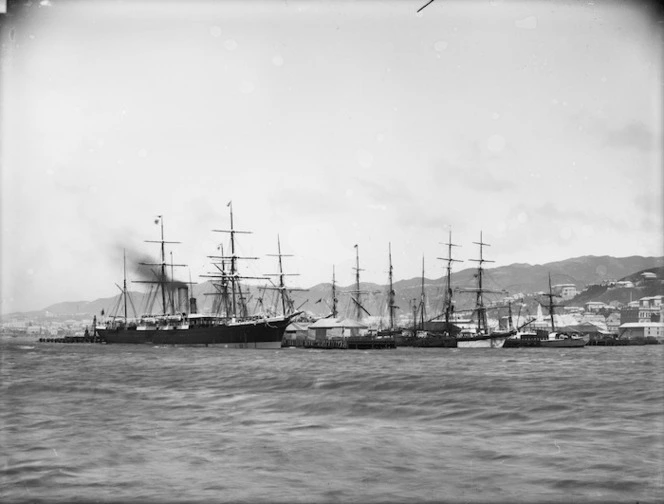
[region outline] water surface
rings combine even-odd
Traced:
[[[149,502],[629,502],[660,502],[664,493],[664,346],[563,349],[402,349],[379,351],[347,351],[287,349],[268,351],[176,347],[45,344],[15,337],[1,342],[0,453],[0,499],[4,502],[142,501]]]

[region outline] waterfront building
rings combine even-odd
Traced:
[[[661,312],[664,307],[664,295],[654,296],[639,298],[638,321],[643,323],[648,322],[662,322]]]
[[[323,340],[331,338],[341,338],[351,336],[359,336],[363,330],[367,330],[368,326],[360,322],[349,319],[340,319],[331,317],[329,318],[320,319],[308,327],[309,335],[314,337],[317,340]]]
[[[622,324],[619,329],[619,335],[621,338],[634,339],[652,337],[657,339],[660,343],[664,343],[664,322],[652,322],[640,323],[630,323]]]
[[[613,334],[619,334],[619,328],[622,323],[622,313],[614,312],[609,315],[606,319],[606,326],[608,331]]]

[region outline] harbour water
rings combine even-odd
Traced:
[[[1,340],[0,451],[0,501],[5,502],[523,502],[662,502],[664,487],[664,345],[636,347],[597,347],[577,349],[404,349],[376,351],[349,351],[292,349],[253,351],[214,348],[47,344],[12,338]]]

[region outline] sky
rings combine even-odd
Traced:
[[[489,267],[518,263],[541,264],[586,255],[663,256],[662,165],[662,14],[649,3],[606,1],[486,1],[436,0],[417,13],[425,0],[236,2],[74,1],[10,2],[7,14],[0,14],[0,150],[1,312],[37,310],[56,302],[92,300],[117,294],[123,278],[123,250],[131,263],[148,255],[158,259],[160,232],[155,216],[163,215],[165,240],[182,242],[167,247],[167,260],[188,265],[175,273],[180,280],[201,282],[226,235],[211,230],[228,229],[231,200],[236,229],[253,231],[238,237],[238,253],[259,257],[242,269],[247,274],[275,273],[278,236],[284,260],[290,286],[307,287],[331,280],[334,266],[338,285],[353,284],[356,243],[364,281],[387,284],[390,243],[395,280],[420,276],[424,257],[427,278],[443,277],[449,232],[455,245],[456,270],[474,266],[481,232]]]

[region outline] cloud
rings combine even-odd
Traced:
[[[653,133],[641,122],[635,122],[616,129],[609,129],[605,134],[604,143],[613,147],[633,148],[638,150],[647,151],[651,150],[655,145],[655,138]]]
[[[649,151],[658,146],[655,133],[646,124],[639,120],[626,121],[618,125],[610,125],[607,118],[587,111],[580,111],[569,115],[569,121],[575,130],[584,131],[592,135],[597,142],[603,146],[607,146],[620,149],[620,148],[635,149],[641,151]]]

